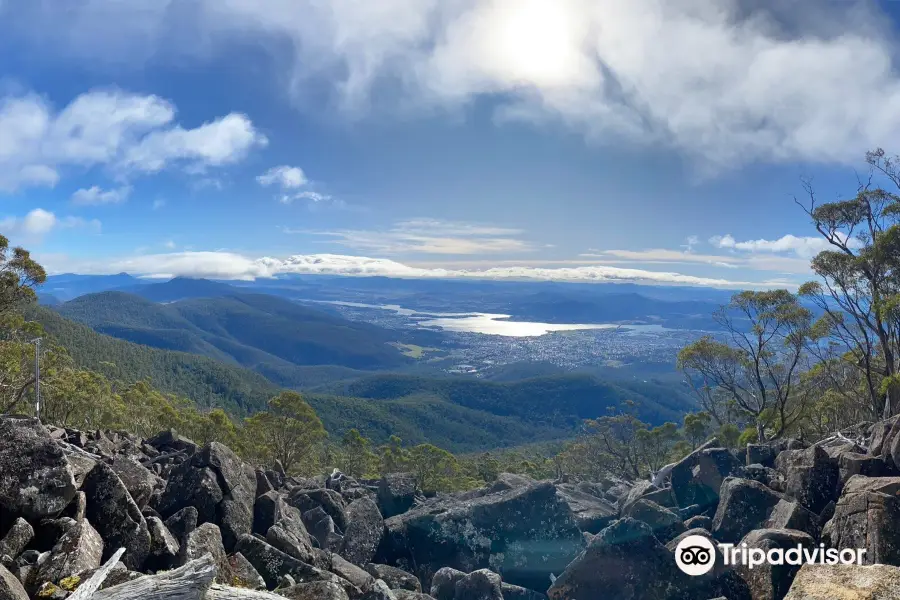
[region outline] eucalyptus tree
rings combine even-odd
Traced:
[[[678,364],[697,393],[703,409],[720,420],[723,413],[735,408],[747,418],[761,441],[779,437],[803,416],[803,412],[809,401],[809,393],[801,387],[801,375],[807,365],[807,346],[811,333],[812,313],[800,304],[797,296],[786,290],[745,291],[735,294],[729,303],[715,313],[714,318],[723,331],[724,341],[708,335],[687,346],[678,354]]]
[[[811,185],[805,185],[809,201],[804,205],[798,201],[810,217],[817,231],[829,246],[814,257],[810,266],[820,279],[800,286],[800,294],[819,307],[823,314],[819,328],[846,351],[841,360],[860,372],[870,409],[874,416],[890,416],[900,410],[900,257],[900,196],[872,183],[875,176],[879,176],[890,186],[900,189],[900,175],[897,158],[888,158],[880,148],[865,155],[872,172],[867,182],[861,182],[854,198],[819,204]]]

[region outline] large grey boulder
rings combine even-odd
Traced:
[[[481,569],[468,574],[457,582],[455,592],[454,600],[504,600],[501,578],[495,573],[486,569]]]
[[[98,462],[86,478],[82,487],[87,499],[86,517],[95,527],[106,544],[102,560],[107,560],[119,548],[127,549],[121,561],[131,570],[141,570],[150,552],[151,538],[145,518],[120,479],[106,463]]]
[[[201,557],[210,553],[216,566],[217,573],[216,578],[220,583],[230,584],[233,578],[219,528],[214,523],[205,523],[199,526],[188,535],[181,562],[183,564]]]
[[[318,581],[314,582],[297,584],[289,587],[280,589],[278,594],[290,600],[350,600],[345,590],[339,585],[333,582],[327,581]]]
[[[190,461],[185,461],[175,467],[169,474],[166,487],[161,497],[157,509],[163,517],[167,518],[186,508],[191,507],[197,512],[197,523],[215,522],[218,505],[222,502],[224,494],[220,486],[215,472],[210,468],[195,468]]]
[[[790,529],[802,531],[808,534],[815,540],[819,539],[820,529],[817,516],[803,506],[799,502],[786,499],[781,499],[773,509],[764,525],[764,529]]]
[[[405,589],[416,592],[422,592],[421,582],[415,576],[401,569],[388,565],[384,565],[372,563],[368,563],[365,568],[368,573],[373,577],[385,581],[392,590]]]
[[[626,518],[615,522],[595,536],[586,549],[562,572],[546,593],[551,600],[563,600],[597,598],[640,598],[646,600],[664,600],[675,596],[683,591],[682,583],[684,578],[678,569],[672,554],[655,538],[649,526],[637,520]]]
[[[227,447],[217,442],[210,442],[191,460],[197,468],[211,468],[217,475],[223,498],[217,508],[217,523],[222,533],[223,542],[226,550],[232,549],[240,536],[251,532],[254,514],[254,504],[256,496],[256,478],[254,469],[242,461]]]
[[[823,528],[821,537],[826,547],[867,549],[864,559],[865,564],[882,563],[900,565],[900,477],[876,478],[855,475],[848,480],[834,510],[834,515]]]
[[[890,457],[889,451],[893,436],[897,434],[898,429],[897,424],[900,419],[900,415],[896,415],[888,419],[877,422],[873,425],[872,430],[867,443],[867,454],[874,456],[883,456]]]
[[[600,495],[596,495],[585,490],[585,486],[581,486],[570,484],[557,484],[557,496],[568,505],[574,516],[580,530],[596,534],[618,517],[618,507]]]
[[[148,503],[153,492],[164,487],[165,482],[154,473],[130,457],[117,455],[110,465],[113,471],[117,474],[139,508],[145,507]]]
[[[100,535],[86,519],[80,522],[68,521],[67,530],[51,550],[49,555],[41,565],[33,582],[39,584],[46,582],[57,583],[62,579],[90,569],[96,568],[100,566],[104,550],[104,543]]]
[[[343,545],[340,553],[350,562],[359,566],[363,566],[372,560],[384,533],[384,521],[375,502],[365,497],[352,502],[347,508],[346,513],[348,521],[348,525],[343,537]]]
[[[782,495],[755,481],[731,477],[725,480],[720,491],[720,501],[712,523],[712,534],[721,542],[736,543],[752,530],[760,528],[766,521],[774,508],[782,499]]]
[[[648,481],[641,481],[636,483],[623,495],[616,501],[620,516],[626,514],[632,504],[642,498],[650,500],[668,508],[678,508],[678,503],[671,487],[659,487]]]
[[[24,519],[20,517],[13,524],[7,533],[0,542],[0,557],[7,556],[14,559],[22,552],[23,552],[34,537],[34,530],[30,524]]]
[[[164,525],[178,543],[180,548],[184,549],[188,536],[198,526],[198,512],[195,507],[190,506],[180,510],[165,520]]]
[[[377,501],[379,510],[385,519],[405,512],[411,508],[419,491],[417,487],[414,475],[410,473],[392,473],[385,475],[379,482],[377,494]]]
[[[704,509],[715,507],[719,498],[719,490],[724,479],[740,472],[741,464],[729,450],[721,447],[717,439],[713,438],[673,466],[671,473],[672,490],[680,507],[699,505]]]
[[[299,509],[301,513],[305,513],[319,506],[329,515],[340,532],[344,531],[347,526],[347,519],[344,500],[340,493],[326,488],[316,489],[295,489],[292,493],[289,501],[291,505]]]
[[[313,547],[309,540],[308,536],[299,534],[295,528],[291,527],[291,521],[283,520],[269,528],[265,536],[266,541],[274,547],[300,560],[307,562],[312,562],[313,556]],[[303,532],[305,535],[305,528]]]
[[[61,448],[51,439],[48,430],[35,418],[0,416],[0,508],[14,515],[33,520],[56,516],[62,512],[75,496],[76,486],[73,472]]]
[[[170,475],[158,509],[165,518],[186,507],[192,506],[198,510],[198,523],[214,522],[220,529],[226,550],[231,550],[239,537],[252,531],[254,516],[254,504],[256,496],[256,474],[254,469],[240,460],[229,448],[217,442],[210,442],[191,458],[175,468]]]
[[[380,580],[375,580],[373,587],[363,595],[361,600],[398,600],[386,583]]]
[[[818,513],[831,501],[836,500],[838,495],[839,473],[837,461],[830,456],[826,450],[819,446],[812,446],[804,450],[787,450],[778,455],[775,467],[785,475],[785,495],[798,501],[813,512]]]
[[[673,511],[646,499],[641,499],[630,506],[628,513],[624,515],[641,521],[649,525],[655,536],[664,544],[685,531],[685,526],[680,516]]]
[[[900,597],[900,568],[882,564],[868,566],[848,565],[839,565],[805,564],[799,570],[789,591],[783,600],[891,600]]]
[[[290,556],[278,550],[267,543],[251,535],[244,535],[239,540],[235,550],[243,555],[263,578],[268,588],[274,589],[285,575],[290,575],[296,583],[306,583],[316,581],[332,581],[342,586],[345,590],[355,588],[350,583],[343,579]],[[354,596],[361,595],[361,591],[356,588]]]
[[[364,592],[371,590],[377,578],[372,576],[369,572],[345,559],[338,554],[332,553],[326,553],[330,559],[324,566],[318,562],[314,566],[320,567],[345,579]]]
[[[567,504],[559,498],[552,483],[542,482],[467,500],[460,500],[451,497],[437,498],[385,521],[385,537],[379,549],[377,562],[397,565],[417,575],[428,586],[433,574],[442,567],[450,567],[466,572],[487,568],[499,573],[506,582],[534,589],[546,586],[551,573],[560,573],[583,548],[584,539]]]
[[[29,600],[29,596],[19,580],[8,570],[4,566],[0,565],[0,600]]]
[[[437,600],[454,600],[457,583],[465,577],[467,573],[448,567],[443,567],[434,573],[431,583],[430,590],[430,595]]]
[[[837,457],[839,469],[839,486],[842,488],[853,475],[861,475],[869,477],[880,477],[893,476],[898,474],[897,470],[891,461],[887,460],[883,457],[854,452],[846,452],[841,454]]]
[[[179,542],[175,538],[158,517],[149,515],[146,519],[151,538],[150,553],[148,560],[148,567],[155,571],[172,568],[178,560],[181,546]]]
[[[256,590],[263,590],[267,588],[264,580],[253,566],[240,552],[236,552],[228,557],[228,569],[231,574],[231,581],[227,584],[233,586]]]
[[[738,573],[747,583],[752,593],[753,600],[781,600],[790,588],[796,574],[801,566],[789,564],[774,565],[767,562],[750,568],[744,565],[738,565],[736,569]],[[773,550],[787,551],[798,546],[809,549],[815,547],[815,542],[811,536],[804,532],[788,529],[759,529],[751,532],[742,539],[741,545],[746,544],[748,549],[760,549],[767,553]]]

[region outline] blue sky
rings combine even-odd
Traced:
[[[808,260],[822,245],[792,197],[803,194],[800,177],[810,177],[822,201],[853,194],[865,151],[882,145],[890,153],[900,131],[900,81],[894,63],[898,39],[890,4],[809,0],[749,2],[678,0],[380,0],[0,0],[0,231],[28,248],[53,272],[126,272],[157,276],[185,275],[249,278],[287,272],[371,273],[410,276],[532,277],[564,280],[653,282],[727,286],[793,285],[809,278]]]

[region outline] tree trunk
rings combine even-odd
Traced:
[[[757,439],[758,443],[765,443],[766,439],[764,424],[761,420],[757,419],[756,424],[757,435]]]

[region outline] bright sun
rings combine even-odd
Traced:
[[[579,49],[578,29],[571,13],[571,5],[564,0],[514,0],[510,2],[501,2],[496,17],[499,21],[496,25],[497,36],[492,42],[503,67],[513,78],[538,85],[558,85],[570,81],[582,60]]]

